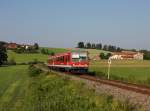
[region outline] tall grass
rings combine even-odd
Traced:
[[[89,89],[81,82],[72,81],[69,77],[66,77],[58,76],[54,74],[50,73],[47,76],[43,73],[38,74],[38,76],[31,77],[27,75],[29,74],[27,66],[21,66],[15,65],[17,66],[1,67],[0,68],[0,111],[134,111],[138,109],[133,105],[129,103],[125,102],[121,102],[115,99],[111,96],[104,94],[98,94],[94,91],[96,90]]]
[[[114,99],[112,96],[108,96],[104,94],[102,95],[100,95],[96,94],[94,90],[90,90],[84,87],[84,84],[75,82],[74,81],[70,81],[70,79],[65,77],[61,77],[54,75],[49,75],[45,77],[42,75],[43,76],[39,76],[36,78],[32,78],[32,80],[29,86],[31,88],[30,89],[27,93],[27,100],[25,100],[29,102],[26,107],[26,110],[31,111],[131,111],[135,110],[135,106],[134,106],[130,104],[123,103],[119,101]]]

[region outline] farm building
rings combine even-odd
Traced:
[[[26,49],[26,50],[34,46],[31,45],[25,44],[22,44],[21,47]]]
[[[128,59],[133,60],[131,59],[136,60],[143,60],[143,53],[130,51],[124,51],[120,52],[115,52],[111,54],[113,55],[109,58],[113,59],[117,59],[121,60],[124,59]]]
[[[15,43],[9,43],[5,46],[9,49],[16,49],[18,45]]]

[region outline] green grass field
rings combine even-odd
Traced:
[[[108,51],[101,50],[95,49],[81,49],[89,52],[89,57],[92,58],[98,55],[100,55],[100,53],[111,53]]]
[[[127,60],[113,60],[111,66],[110,78],[115,79],[124,80],[126,81],[140,83],[145,84],[145,82],[149,84],[150,84],[150,61],[145,61]],[[40,61],[46,62],[48,57],[48,55],[40,54],[42,53],[34,54],[18,54],[14,52],[9,50],[8,53],[8,61],[10,58],[14,58],[15,59],[17,63],[25,62],[29,62],[34,60],[35,59],[39,60]],[[101,76],[103,72],[103,76],[107,77],[107,60],[101,60],[99,61],[94,61],[90,62],[90,71],[94,71],[98,74],[97,75]],[[67,51],[66,49],[58,48],[49,48],[49,52],[50,51],[57,53],[65,52]],[[94,55],[99,54],[101,50],[90,49],[86,49],[90,52],[90,54]],[[105,53],[107,53],[106,51]]]
[[[48,58],[48,55],[46,55],[39,53],[35,54],[37,53],[33,54],[32,53],[30,54],[31,53],[27,54],[18,54],[10,50],[8,50],[8,60],[14,58],[17,63],[28,62],[32,61],[36,59],[39,61],[46,62]],[[61,48],[46,48],[49,49],[49,52],[54,52],[55,54],[58,53],[66,52],[68,50]]]
[[[84,85],[84,84],[80,82],[72,81],[67,77],[63,77],[50,73],[48,75],[43,73],[40,75],[36,77],[30,77],[28,73],[28,65],[25,66],[21,65],[23,66],[16,65],[18,66],[0,67],[0,111],[109,111],[131,111],[134,109],[133,108],[131,104],[119,102],[118,100],[114,99],[110,96],[108,96],[104,94],[96,94],[94,90],[87,89]]]
[[[37,59],[37,60],[45,62],[47,60],[48,56],[49,55],[45,55],[40,53],[36,54],[37,53],[33,54],[18,54],[12,51],[8,50],[8,60],[12,58],[14,58],[17,63],[28,62],[35,60],[33,59]]]
[[[143,82],[149,83],[150,81],[149,82],[150,76],[150,61],[144,61],[128,60],[113,60],[111,65],[110,74],[110,78],[115,79],[122,79],[122,80],[124,79],[129,81],[130,82],[140,82],[138,83],[142,82],[145,83]],[[108,69],[108,64],[106,60],[101,60],[99,61],[92,61],[90,64],[90,70],[93,71],[94,71],[98,74],[96,75],[101,75],[102,73],[106,74],[104,75],[106,78]]]

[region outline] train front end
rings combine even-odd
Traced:
[[[84,73],[88,72],[89,63],[88,56],[88,52],[86,51],[82,51],[78,52],[79,51],[75,52],[72,52],[71,55],[71,59],[72,71],[74,72],[83,73],[86,72]]]

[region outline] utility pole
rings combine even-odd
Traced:
[[[109,58],[108,61],[108,81],[110,78],[110,68],[111,62],[111,58]]]

